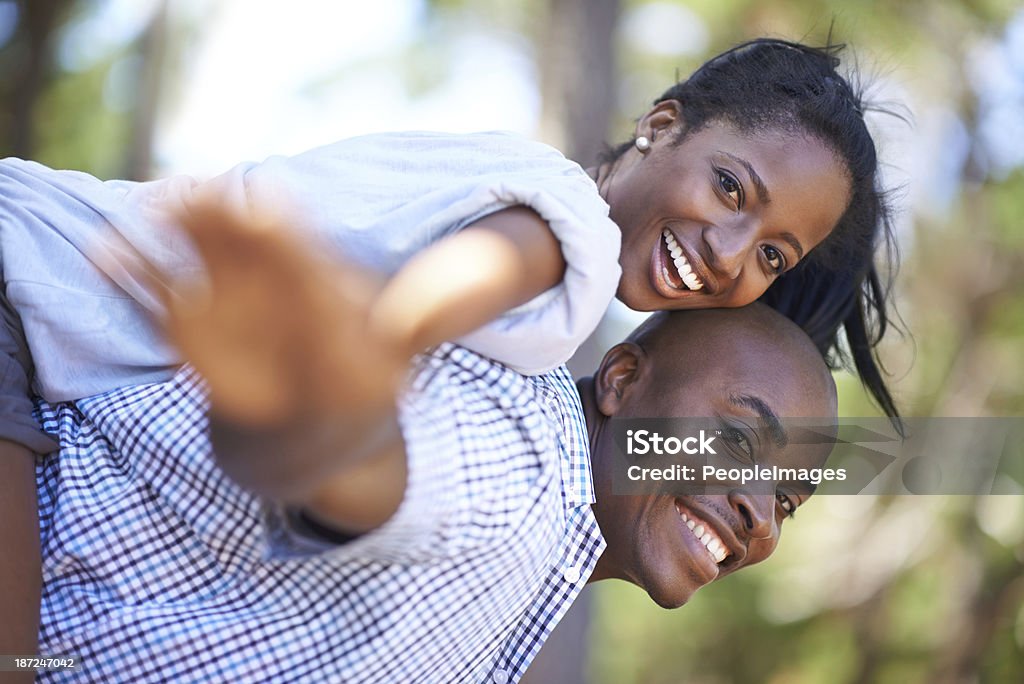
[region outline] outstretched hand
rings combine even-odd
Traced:
[[[192,240],[206,267],[205,281],[181,282],[148,266],[141,277],[147,279],[165,304],[166,315],[162,323],[169,339],[207,381],[214,413],[241,426],[270,427],[335,418],[356,421],[393,409],[396,389],[408,361],[408,354],[373,333],[366,324],[371,303],[380,286],[369,274],[324,253],[287,224],[283,214],[256,216],[233,209],[220,201],[205,199],[192,204],[180,217],[180,226]]]

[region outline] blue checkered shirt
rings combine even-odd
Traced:
[[[38,404],[38,415],[46,430],[60,438],[61,452],[38,460],[37,475],[43,557],[41,653],[79,655],[83,668],[77,673],[40,673],[39,681],[146,682],[506,682],[518,680],[585,583],[605,545],[590,508],[593,498],[586,427],[575,386],[564,368],[539,376],[526,377],[459,347],[444,345],[424,358],[400,407],[400,420],[407,443],[409,479],[403,503],[388,524],[347,544],[328,544],[297,526],[291,513],[248,494],[221,474],[210,455],[204,390],[195,372],[186,367],[170,382],[119,390],[69,404]]]

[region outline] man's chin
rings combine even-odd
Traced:
[[[667,559],[663,564],[653,563],[645,567],[646,572],[636,575],[634,583],[643,588],[653,601],[662,608],[672,609],[685,605],[700,589],[718,579],[720,568],[710,564],[695,562],[691,556],[685,555]]]
[[[673,609],[678,608],[686,604],[701,587],[702,586],[672,587],[651,587],[647,588],[647,592],[651,599],[659,606],[666,609]]]

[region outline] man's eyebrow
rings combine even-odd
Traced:
[[[736,162],[740,164],[745,168],[755,187],[759,201],[763,204],[767,204],[771,202],[770,194],[766,186],[751,164],[747,160],[722,150],[721,153]]]
[[[785,447],[788,443],[788,436],[778,416],[765,401],[755,396],[743,394],[744,395],[730,395],[729,402],[736,406],[751,409],[757,413],[773,442],[779,448]]]

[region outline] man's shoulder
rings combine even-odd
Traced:
[[[417,364],[403,401],[407,407],[442,406],[446,413],[462,415],[459,422],[471,430],[473,425],[482,425],[485,431],[516,430],[517,439],[534,442],[538,450],[548,443],[546,450],[554,454],[565,452],[564,443],[586,443],[586,429],[578,392],[571,376],[564,365],[538,375],[525,375],[499,362],[454,343],[445,343],[424,354]]]
[[[489,457],[480,446],[494,443],[507,450],[525,449],[540,463],[557,466],[562,502],[568,508],[593,502],[593,490],[587,429],[579,394],[571,375],[564,365],[545,373],[527,376],[475,352],[453,344],[443,344],[421,358],[410,395],[413,412],[432,414],[429,423],[435,425],[443,420],[458,426],[453,437],[464,443],[467,451],[478,451],[483,458]]]
[[[414,371],[411,389],[416,392],[429,392],[431,387],[442,384],[446,387],[479,394],[492,400],[505,409],[528,404],[537,409],[548,407],[575,408],[580,406],[579,395],[572,378],[566,367],[562,365],[544,373],[533,375],[525,375],[499,362],[466,348],[453,343],[443,343],[422,356]]]

